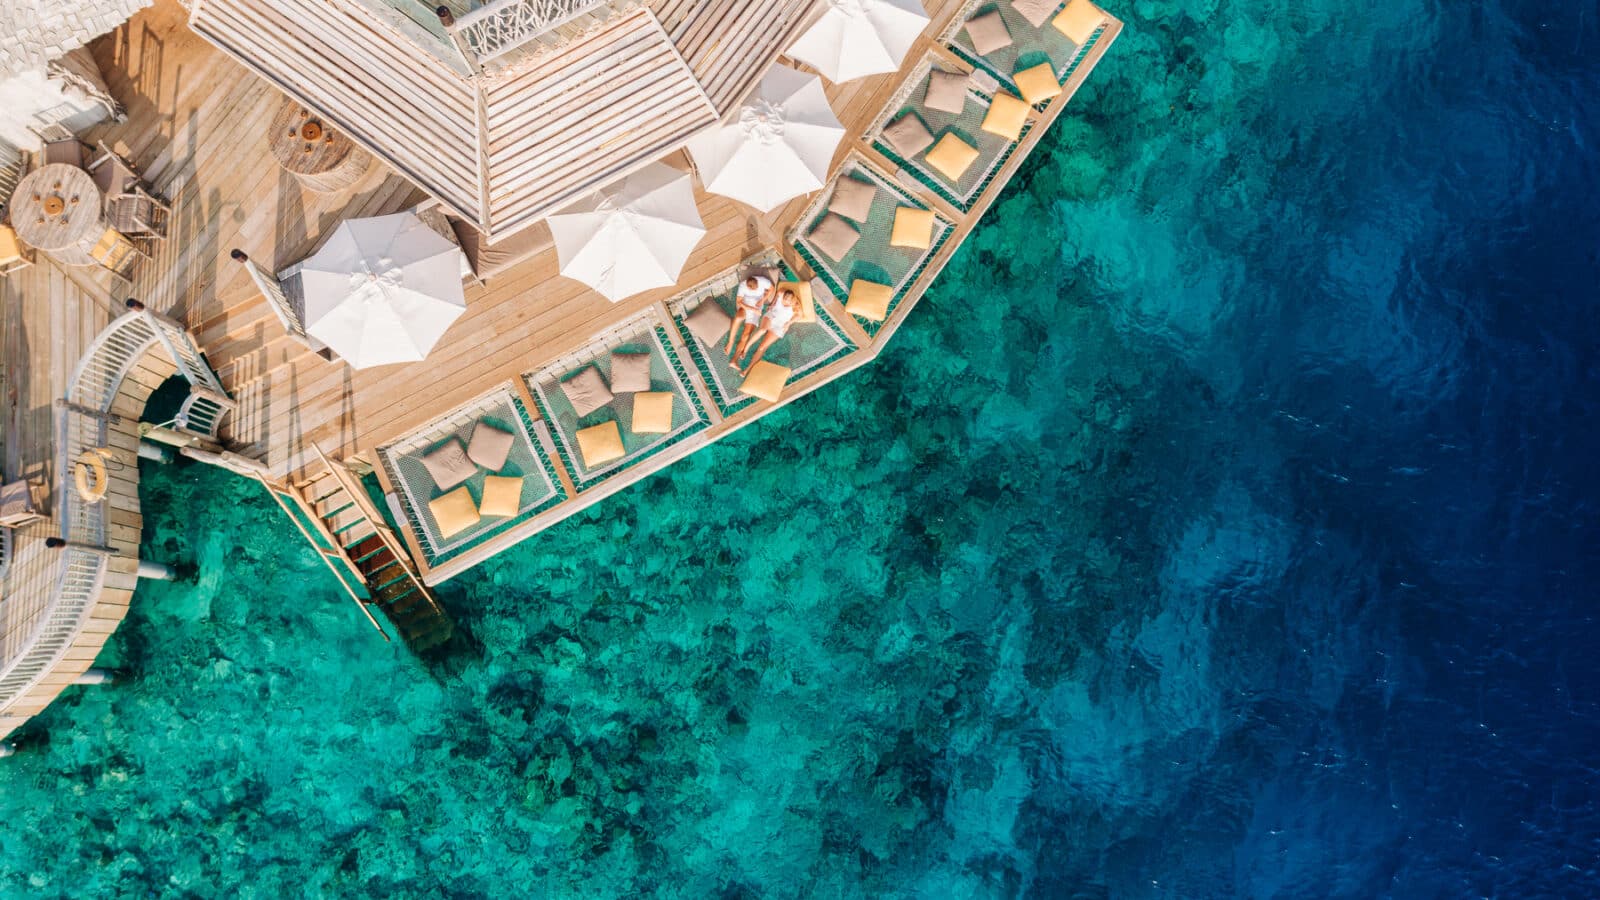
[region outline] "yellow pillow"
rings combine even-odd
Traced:
[[[673,394],[669,392],[641,392],[634,395],[631,429],[635,434],[662,434],[671,432],[674,409],[673,404]]]
[[[1081,45],[1087,43],[1094,33],[1105,21],[1104,13],[1088,0],[1072,0],[1066,6],[1052,21],[1053,26],[1075,44]]]
[[[810,281],[786,281],[776,284],[774,291],[774,297],[781,295],[784,290],[793,290],[800,301],[801,307],[795,317],[794,321],[800,323],[813,323],[817,321],[814,299]]]
[[[931,246],[934,224],[934,213],[930,210],[901,206],[896,209],[890,241],[891,246],[919,249],[927,249]]]
[[[482,516],[506,517],[515,515],[519,512],[524,478],[520,477],[491,475],[486,476],[482,492],[482,497],[478,512]]]
[[[623,457],[625,452],[618,426],[615,421],[609,421],[581,429],[576,434],[580,452],[585,466],[592,468]]]
[[[23,258],[23,250],[14,230],[8,225],[0,224],[0,263],[9,263]]]
[[[890,286],[856,278],[851,285],[845,308],[847,312],[874,321],[883,321],[886,317],[889,305],[893,297],[893,290]]]
[[[946,133],[925,156],[927,162],[951,181],[956,182],[978,157],[979,151],[953,133]]]
[[[1016,72],[1013,78],[1021,94],[1028,104],[1038,104],[1060,95],[1063,91],[1050,63],[1041,63],[1027,69]]]
[[[475,525],[480,521],[480,513],[467,486],[463,485],[429,502],[429,509],[439,528],[442,537],[447,538]]]
[[[751,366],[740,388],[741,392],[772,402],[777,402],[791,373],[791,369],[765,360],[759,360]]]
[[[983,130],[1011,141],[1016,141],[1020,136],[1030,107],[1027,103],[1007,93],[998,93],[993,99],[981,125]]]

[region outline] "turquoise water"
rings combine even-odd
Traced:
[[[1600,65],[1594,8],[1491,1],[1465,8],[1408,0],[1378,8],[1248,1],[1116,7],[1130,29],[880,361],[448,584],[441,595],[466,635],[451,657],[429,666],[378,640],[267,497],[244,481],[196,465],[145,469],[146,556],[194,570],[187,582],[146,585],[103,662],[130,673],[119,686],[73,689],[26,730],[0,772],[0,881],[7,896],[1358,897],[1600,895],[1595,620],[1600,327],[1595,322]]]

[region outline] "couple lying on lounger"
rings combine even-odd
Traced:
[[[754,357],[751,361],[760,360],[771,345],[784,336],[800,310],[801,302],[795,292],[787,289],[776,293],[773,283],[769,278],[759,275],[751,275],[739,286],[736,297],[738,309],[730,328],[725,349],[735,370],[744,373],[748,365],[740,365],[752,344],[759,340]],[[747,325],[748,329],[740,340],[740,333]]]

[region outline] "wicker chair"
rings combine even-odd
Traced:
[[[105,199],[106,218],[110,227],[129,237],[145,237],[157,240],[165,238],[171,211],[169,206],[145,190],[138,174],[128,163],[101,143],[99,156],[87,168]]]
[[[45,142],[42,157],[42,165],[61,163],[80,168],[84,167],[85,153],[85,146],[74,137],[63,140]]]

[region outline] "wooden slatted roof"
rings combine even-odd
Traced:
[[[820,13],[821,0],[650,0],[595,24],[561,44],[513,64],[479,72],[445,44],[404,23],[387,21],[357,0],[193,0],[189,25],[199,34],[341,129],[385,162],[493,237],[519,230],[593,189],[677,148],[735,107],[793,38]]]

